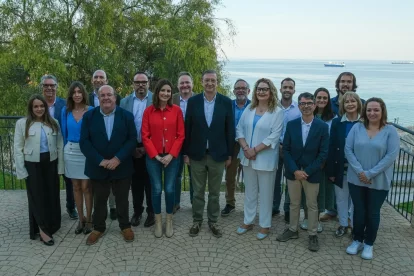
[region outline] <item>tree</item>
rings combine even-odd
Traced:
[[[106,71],[111,85],[122,95],[130,94],[133,74],[138,70],[146,70],[154,79],[167,78],[175,83],[179,71],[189,71],[194,75],[195,91],[201,91],[200,81],[202,71],[215,68],[223,79],[223,63],[219,61],[223,55],[220,45],[222,39],[232,38],[235,30],[229,20],[214,18],[214,11],[220,4],[220,0],[183,0],[179,1],[165,0],[30,0],[7,0],[0,2],[0,12],[2,16],[0,20],[0,88],[3,92],[0,97],[0,113],[10,115],[24,114],[27,97],[38,90],[38,80],[46,73],[54,74],[59,80],[58,95],[66,97],[67,89],[72,81],[79,80],[89,86],[92,73],[98,68]],[[223,20],[228,28],[223,32],[218,26],[219,20]],[[10,100],[16,101],[17,106],[10,106]],[[226,93],[226,86],[222,84],[221,92]]]

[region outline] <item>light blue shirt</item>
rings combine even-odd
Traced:
[[[95,91],[93,92],[94,100],[94,106],[96,107],[100,106],[99,99]]]
[[[292,102],[290,106],[286,108],[282,105],[280,105],[282,109],[284,112],[284,118],[282,135],[281,135],[280,140],[281,144],[283,142],[284,136],[286,129],[287,123],[290,121],[298,118],[301,117],[301,113],[298,106],[297,102],[293,101]]]
[[[115,108],[111,113],[107,115],[103,113],[102,109],[100,109],[100,111],[103,116],[104,122],[108,140],[110,140],[112,133],[114,122],[116,107]]]
[[[306,142],[311,126],[313,122],[313,120],[309,123],[304,122],[302,118],[301,120],[302,134],[303,147],[304,145],[305,147]]]
[[[356,185],[378,190],[390,190],[393,173],[393,165],[398,155],[400,148],[400,138],[394,126],[390,125],[384,126],[373,138],[369,137],[366,129],[363,123],[356,123],[351,129],[346,139],[345,152],[345,156],[348,161],[348,167],[347,178],[348,182]],[[358,173],[364,172],[367,178],[371,180],[371,184],[365,184],[359,180]]]
[[[235,116],[235,127],[237,127],[237,125],[245,109],[249,103],[249,102],[246,98],[246,102],[242,108],[240,108],[237,104],[236,100],[233,100]]]
[[[133,109],[134,121],[137,132],[137,140],[140,144],[142,141],[142,137],[141,132],[142,124],[143,114],[147,106],[148,94],[141,100],[142,99],[137,98],[135,92],[133,95]]]
[[[252,135],[251,138],[250,145],[252,145],[252,141],[255,128],[257,123],[260,119],[262,116],[263,115],[259,115],[255,114],[253,121]]]
[[[43,125],[42,124],[41,131],[40,148],[40,153],[42,153],[49,152],[48,142],[46,133],[43,127]]]
[[[185,119],[186,111],[188,102],[188,98],[187,100],[184,100],[180,95],[180,107],[182,111],[183,115],[184,120]]]
[[[54,103],[50,106],[48,107],[49,113],[52,118],[54,118],[55,109],[56,97]]]
[[[204,100],[204,108],[205,118],[208,126],[209,128],[211,124],[214,111],[216,96],[216,94],[213,99],[214,100],[208,101],[207,98],[205,96],[204,92],[203,94]],[[209,144],[207,139],[207,149],[209,148]]]

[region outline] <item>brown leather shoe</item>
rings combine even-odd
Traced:
[[[86,241],[87,246],[88,245],[92,245],[96,243],[97,243],[97,242],[104,234],[104,232],[100,232],[95,230],[91,232]]]
[[[336,214],[335,216],[333,215],[327,214],[329,213],[324,213],[320,218],[319,220],[322,222],[326,222],[330,220],[332,220],[336,218]]]
[[[130,242],[134,241],[134,233],[131,228],[127,228],[123,230],[122,229],[122,234],[124,239],[126,242]]]

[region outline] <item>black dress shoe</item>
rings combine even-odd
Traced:
[[[79,221],[78,224],[78,225],[75,230],[75,234],[77,235],[83,232],[85,226],[85,222],[83,222]]]
[[[142,217],[142,214],[139,214],[139,215],[135,213],[134,213],[131,219],[131,225],[135,227],[139,225]]]
[[[148,213],[147,219],[146,220],[144,224],[144,227],[149,227],[155,225],[155,218],[154,213]]]
[[[66,210],[70,218],[70,219],[74,220],[78,219],[78,214],[75,209],[69,209],[67,208]]]
[[[53,236],[52,238],[50,238],[52,239],[46,242],[47,241],[43,241],[42,237],[40,237],[40,241],[42,241],[44,245],[49,246],[53,246],[54,244]]]
[[[280,214],[280,210],[273,210],[272,213],[272,217],[273,217]]]
[[[115,208],[110,208],[110,218],[111,220],[115,220],[117,219],[117,215],[116,210]]]
[[[192,237],[198,236],[198,235],[200,231],[200,227],[201,227],[200,223],[194,223],[192,227],[190,228],[189,235]]]

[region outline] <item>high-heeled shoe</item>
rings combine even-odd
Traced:
[[[40,235],[40,241],[44,243],[43,244],[48,246],[52,246],[54,245],[54,241],[52,236],[51,239],[48,241],[47,242],[43,240],[43,239]]]
[[[81,222],[80,220],[78,223],[78,225],[75,230],[75,234],[77,235],[83,232],[85,227],[85,221]]]
[[[93,226],[91,222],[87,222],[85,225],[85,227],[83,229],[83,233],[86,235],[92,232],[93,228]]]

